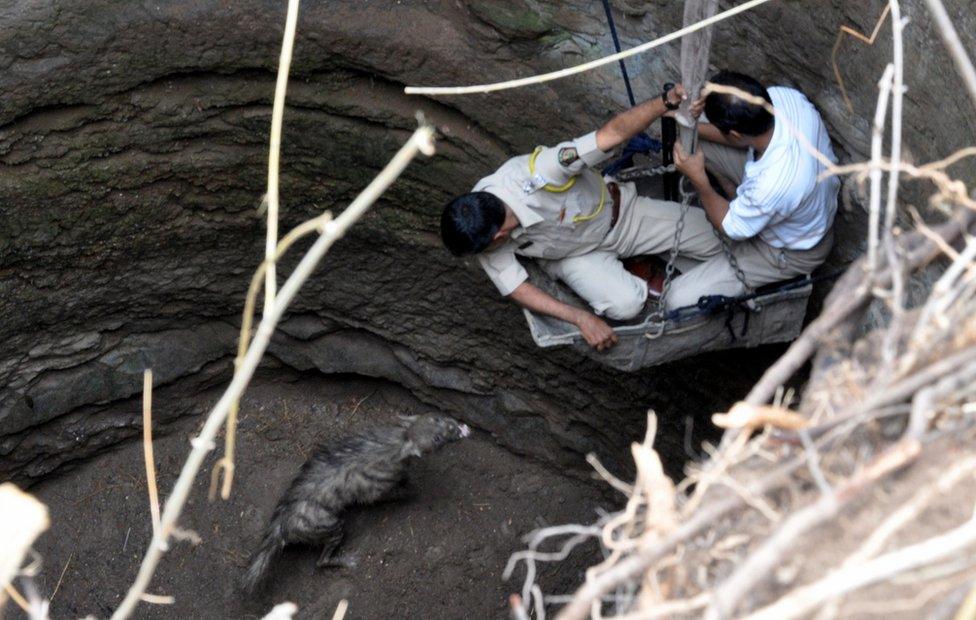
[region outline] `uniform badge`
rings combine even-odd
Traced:
[[[576,147],[565,147],[558,150],[558,160],[561,165],[566,166],[570,165],[579,159],[578,153]]]

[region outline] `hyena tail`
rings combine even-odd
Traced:
[[[241,580],[241,588],[248,593],[254,593],[264,580],[266,576],[271,563],[282,551],[286,545],[283,515],[275,515],[258,550],[252,555],[249,566]]]

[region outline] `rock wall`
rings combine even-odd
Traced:
[[[267,134],[285,4],[280,2],[14,1],[0,5],[0,200],[0,344],[0,473],[30,480],[138,433],[138,395],[144,366],[156,371],[158,421],[202,410],[194,395],[227,377],[244,289],[263,251],[263,220],[255,213],[264,187]],[[435,158],[415,163],[370,215],[332,252],[296,304],[294,316],[274,345],[272,361],[302,369],[385,377],[401,383],[423,399],[494,433],[506,446],[569,466],[586,450],[613,452],[640,432],[648,405],[663,413],[675,455],[682,453],[685,415],[708,412],[741,395],[770,353],[713,355],[634,375],[620,375],[566,351],[535,350],[517,310],[500,299],[472,261],[454,261],[438,245],[437,219],[441,205],[514,153],[592,129],[626,103],[616,67],[535,87],[491,95],[435,100],[405,97],[403,84],[473,83],[530,74],[597,58],[612,49],[599,2],[514,0],[469,2],[358,0],[303,4],[285,122],[282,189],[283,230],[324,209],[341,210],[410,134],[418,108],[437,123],[444,135]],[[767,81],[799,85],[821,109],[844,157],[865,156],[876,81],[890,53],[887,30],[872,47],[844,42],[841,65],[856,111],[847,112],[833,80],[829,53],[841,23],[870,30],[883,5],[855,6],[836,0],[772,2],[717,28],[712,63],[748,71]],[[976,123],[920,2],[909,3],[906,146],[918,161],[934,159],[972,141]],[[664,33],[680,24],[680,3],[614,2],[626,47]],[[629,61],[638,94],[653,95],[677,71],[675,44]],[[841,216],[838,262],[858,251],[863,216],[856,202]],[[962,34],[972,31],[974,1],[956,0]]]

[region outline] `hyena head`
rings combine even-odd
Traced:
[[[406,437],[409,452],[416,456],[428,453],[446,444],[468,436],[471,431],[467,425],[459,423],[448,417],[436,414],[427,414],[419,416],[406,416],[402,418],[403,423],[406,428]]]

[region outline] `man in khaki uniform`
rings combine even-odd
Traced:
[[[482,266],[501,293],[525,308],[576,324],[588,343],[600,350],[617,342],[616,334],[599,315],[618,320],[631,319],[641,311],[648,296],[648,282],[626,271],[619,258],[669,251],[679,213],[672,203],[638,196],[632,183],[607,182],[592,168],[609,157],[611,151],[642,131],[667,112],[676,108],[685,94],[680,86],[616,116],[596,131],[579,138],[510,159],[493,174],[479,181],[472,192],[455,200],[445,208],[440,226],[446,247],[456,256],[478,254]],[[517,256],[536,257],[548,272],[566,283],[591,305],[594,313],[560,302],[531,284]],[[704,216],[687,222],[679,250],[684,254],[702,261],[720,252],[720,246]]]

